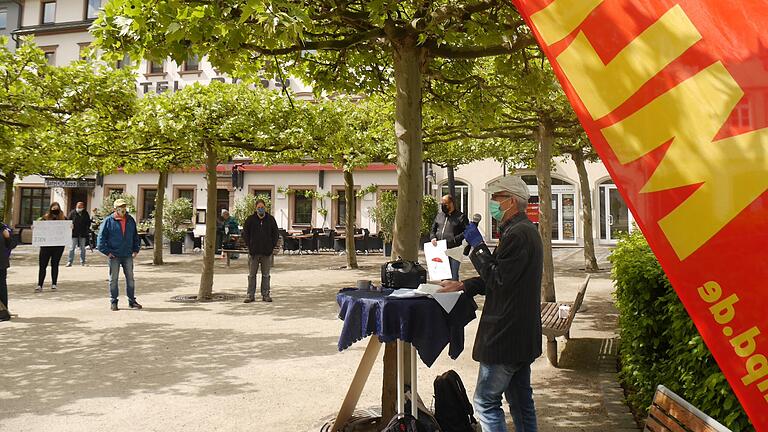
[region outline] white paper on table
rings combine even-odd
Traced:
[[[398,289],[394,291],[386,297],[405,298],[410,298],[427,297],[429,294],[418,291],[414,289],[402,288],[404,289]]]
[[[438,241],[436,246],[433,246],[431,242],[424,243],[424,251],[430,280],[438,280],[451,279],[452,275],[449,260],[446,254],[447,246],[447,242],[443,240]]]
[[[387,297],[402,298],[414,298],[427,297],[432,298],[437,301],[440,306],[449,314],[457,302],[462,292],[452,292],[440,293],[436,291],[442,286],[433,284],[422,284],[416,289],[397,289]]]

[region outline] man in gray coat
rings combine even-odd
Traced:
[[[498,201],[490,200],[489,209],[492,217],[500,222],[501,239],[494,253],[489,251],[475,223],[470,223],[463,235],[472,248],[470,259],[480,276],[463,281],[443,281],[443,291],[462,291],[471,296],[481,294],[486,296],[472,356],[480,365],[474,400],[475,409],[484,432],[507,432],[501,396],[506,396],[517,432],[537,432],[536,414],[530,382],[531,371],[530,365],[542,352],[542,335],[540,313],[541,282],[543,266],[543,251],[542,242],[537,229],[527,217],[525,212],[529,196],[527,186],[520,177],[510,176],[498,181],[488,193],[507,192],[508,198]]]

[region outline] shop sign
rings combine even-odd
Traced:
[[[591,141],[627,203],[685,307],[757,430],[768,430],[768,321],[764,315],[768,307],[768,230],[764,221],[768,220],[768,121],[762,102],[768,77],[765,65],[764,29],[768,26],[768,1],[664,0],[513,0],[541,45]]]
[[[45,186],[51,188],[57,187],[60,188],[96,188],[96,179],[73,179],[51,178],[45,178]]]

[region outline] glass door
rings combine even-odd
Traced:
[[[600,229],[601,239],[611,242],[615,242],[618,238],[620,233],[628,233],[630,230],[630,220],[629,211],[627,206],[614,184],[606,184],[601,186],[600,197]]]

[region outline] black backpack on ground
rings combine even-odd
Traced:
[[[474,413],[473,408],[467,396],[466,390],[460,377],[454,370],[450,370],[435,378],[434,384],[434,396],[435,394],[434,416],[439,424],[443,432],[474,432],[477,422],[473,415]]]

